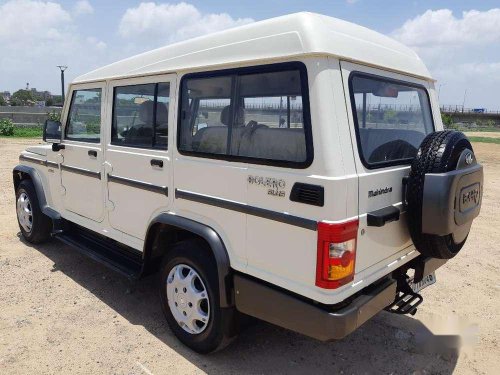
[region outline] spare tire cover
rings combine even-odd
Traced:
[[[444,173],[456,170],[459,166],[459,161],[465,152],[471,154],[474,159],[472,146],[464,134],[456,131],[439,131],[430,134],[423,140],[413,161],[407,182],[405,199],[406,199],[408,223],[410,234],[415,246],[419,252],[426,256],[444,259],[452,258],[461,250],[468,236],[471,222],[461,228],[459,233],[451,233],[444,235],[429,234],[422,231],[422,221],[428,219],[423,217],[424,190],[425,175],[429,173]],[[446,195],[455,194],[455,191],[441,192]]]

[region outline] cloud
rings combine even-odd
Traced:
[[[494,109],[500,109],[500,102],[498,102],[498,86],[500,82],[500,26],[500,9],[492,9],[484,11],[471,10],[462,12],[460,16],[455,16],[451,10],[446,9],[428,10],[422,14],[408,20],[400,27],[392,32],[391,36],[414,49],[426,64],[434,77],[438,80],[438,85],[442,85],[440,102],[444,104],[461,104],[466,90],[467,94],[466,106]]]
[[[254,21],[250,18],[239,18],[235,19],[226,13],[202,13],[194,6],[188,3],[183,2],[176,4],[164,3],[166,4],[158,4],[151,2],[142,2],[136,7],[127,9],[121,19],[119,26],[119,34],[126,39],[140,44],[143,48],[148,47],[157,47],[171,43],[249,23]]]
[[[13,0],[0,5],[0,14],[2,15],[0,25],[0,43],[6,43],[13,44],[21,41],[26,42],[32,39],[48,41],[53,40],[59,40],[64,38],[64,30],[67,29],[71,21],[71,15],[66,11],[58,3],[26,0]]]
[[[394,31],[392,34],[395,38],[410,46],[446,45],[461,45],[473,43],[485,44],[497,41],[500,41],[500,9],[493,9],[483,12],[475,10],[466,11],[462,13],[462,18],[456,18],[450,9],[441,9],[436,11],[428,10],[423,14],[405,22],[402,27]]]
[[[15,90],[24,86],[29,81],[31,86],[40,89],[51,89],[58,88],[58,71],[55,65],[68,65],[68,81],[77,73],[82,73],[102,64],[105,55],[106,44],[98,39],[80,33],[71,14],[71,10],[65,9],[61,4],[50,1],[28,0],[10,0],[0,5],[0,12],[2,20],[0,24],[0,66],[2,78],[2,89]]]
[[[94,9],[90,3],[86,0],[79,0],[81,1],[77,1],[73,9],[73,13],[76,15],[92,14],[94,11]]]

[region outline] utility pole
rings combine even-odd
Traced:
[[[64,73],[67,68],[68,68],[67,66],[59,65],[60,66],[56,66],[60,69],[61,73],[61,86],[62,98],[62,102],[64,105],[65,97],[65,90],[64,77]]]
[[[439,83],[438,94],[438,102],[440,99],[440,95],[441,87],[445,85],[446,84],[442,83],[440,85]]]
[[[467,91],[467,89],[465,89],[463,101],[462,112],[463,113],[465,109],[465,103]]]

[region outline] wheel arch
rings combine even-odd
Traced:
[[[14,189],[16,192],[20,182],[27,179],[32,181],[33,185],[34,185],[37,196],[41,211],[50,218],[54,220],[60,219],[60,215],[54,210],[48,206],[43,186],[42,180],[38,172],[35,168],[24,165],[17,165],[13,170],[13,179]]]
[[[220,303],[221,307],[228,307],[234,305],[234,299],[231,292],[230,261],[228,253],[222,239],[214,229],[206,225],[184,217],[166,213],[162,213],[154,218],[150,223],[147,231],[143,254],[143,268],[142,273],[146,273],[151,267],[153,262],[159,255],[164,256],[169,250],[164,248],[160,250],[154,247],[156,241],[161,240],[161,234],[182,234],[183,237],[198,237],[204,240],[208,244],[211,254],[215,260],[217,267],[219,285]],[[175,242],[171,237],[167,237],[167,245]]]

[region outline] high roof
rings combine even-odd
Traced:
[[[283,16],[249,24],[166,46],[113,63],[78,77],[73,81],[76,83],[114,78],[180,71],[204,67],[223,67],[230,64],[290,57],[297,57],[311,55],[331,55],[343,60],[358,62],[420,77],[430,79],[430,74],[424,64],[413,50],[386,36],[361,26],[338,19],[317,14],[304,12]]]

